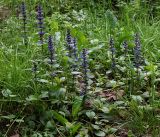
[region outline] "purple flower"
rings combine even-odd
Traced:
[[[24,2],[22,2],[21,7],[21,12],[24,20],[26,20],[26,6]]]
[[[48,49],[50,53],[50,57],[51,63],[52,65],[54,58],[54,51],[55,53],[54,49],[53,40],[51,34],[48,38]]]
[[[32,70],[35,74],[37,71],[37,66],[36,62],[33,62],[33,66]]]
[[[22,2],[21,6],[21,10],[23,23],[23,32],[24,44],[27,45],[27,39],[26,32],[27,34],[26,29],[27,20],[26,22],[27,18],[26,11],[26,6],[24,2]]]
[[[135,67],[138,69],[140,67],[141,63],[141,46],[139,36],[137,33],[135,36],[135,41],[134,54],[134,59]]]
[[[40,42],[42,46],[43,44],[43,35],[46,33],[44,32],[43,31],[44,27],[43,23],[44,25],[43,18],[44,20],[43,15],[43,11],[41,5],[38,5],[37,12],[37,18],[38,22],[37,22],[39,30],[38,35],[39,33]]]
[[[67,44],[69,45],[71,42],[72,37],[71,36],[69,28],[67,31],[66,40]]]
[[[124,51],[125,57],[127,55],[128,51],[128,45],[126,41],[123,42]]]
[[[115,53],[116,51],[114,46],[114,42],[113,38],[110,38],[110,43],[109,41],[111,54],[112,65],[111,65],[114,70],[116,65],[115,58]]]
[[[72,50],[73,48],[73,53],[75,61],[78,61],[77,48],[77,42],[75,38],[73,40],[73,45]]]
[[[70,30],[67,30],[66,40],[68,52],[69,52],[68,56],[71,57],[72,55],[72,38],[70,32]]]
[[[36,81],[37,77],[37,71],[38,69],[37,64],[34,60],[33,64],[32,71],[34,75],[34,78]]]
[[[87,50],[85,49],[83,49],[82,54],[82,61],[83,75],[83,81],[84,87],[82,93],[85,94],[87,93],[88,81],[88,75],[87,77],[88,67],[87,54]]]

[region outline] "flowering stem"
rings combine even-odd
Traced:
[[[26,7],[24,2],[22,2],[21,6],[21,10],[23,22],[23,36],[24,44],[27,45],[28,44],[27,41],[27,36],[26,27],[27,21],[26,23],[27,18],[26,11]]]
[[[43,21],[43,13],[41,5],[38,5],[37,14],[38,24],[39,32],[39,36],[40,44],[42,48],[42,53],[44,49],[43,44],[44,40],[43,42],[43,37],[45,33],[43,31],[44,26],[42,25],[44,24]]]
[[[87,53],[87,50],[85,49],[83,49],[82,54],[83,64],[82,62],[83,72],[83,81],[84,87],[82,93],[83,96],[84,94],[83,99],[83,103],[85,103],[86,98],[87,94],[88,84],[88,78],[87,74],[88,68]]]

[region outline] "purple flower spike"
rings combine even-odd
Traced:
[[[55,51],[54,48],[52,36],[50,35],[48,38],[48,49],[50,53],[50,58],[51,64],[53,64],[54,56]]]
[[[39,30],[38,35],[39,33],[40,42],[42,46],[43,44],[43,35],[46,33],[44,32],[43,31],[44,27],[43,23],[44,25],[43,18],[44,20],[43,15],[43,11],[41,5],[38,5],[37,12],[37,18],[38,22],[37,22]]]
[[[22,2],[21,7],[21,12],[24,20],[25,18],[26,20],[26,6],[24,2]]]
[[[77,50],[77,42],[75,38],[73,40],[73,53],[75,61],[78,61]]]
[[[71,57],[72,55],[72,38],[70,32],[70,30],[67,30],[66,40],[67,44],[67,47],[69,52],[68,56]]]
[[[115,53],[116,51],[114,46],[114,42],[113,38],[110,38],[110,47],[111,55],[112,65],[111,65],[114,70],[116,66],[115,57]]]
[[[125,57],[127,55],[128,51],[128,45],[126,41],[123,42],[124,51]]]
[[[82,57],[83,63],[82,61],[83,73],[83,78],[84,82],[83,80],[84,85],[83,92],[81,93],[86,94],[87,93],[88,81],[88,75],[87,77],[88,67],[87,54],[87,50],[85,49],[83,49],[82,53]]]
[[[26,6],[24,2],[22,2],[21,6],[21,10],[23,23],[23,32],[24,44],[27,45],[27,39],[26,32],[27,34],[26,29],[27,19],[26,10]]]
[[[141,63],[141,46],[139,36],[137,33],[135,36],[135,41],[134,54],[134,59],[135,67],[138,69],[140,67]]]

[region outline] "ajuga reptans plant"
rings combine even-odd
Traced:
[[[24,44],[27,45],[27,34],[25,33],[27,33],[26,29],[27,19],[26,10],[26,6],[24,2],[22,2],[21,6],[21,10],[23,23],[23,34]]]
[[[77,61],[78,61],[77,46],[77,43],[76,38],[73,38],[73,52],[74,60]]]
[[[37,10],[37,18],[38,22],[36,23],[38,23],[39,33],[38,31],[39,37],[39,41],[40,39],[39,43],[42,47],[42,52],[43,50],[43,35],[45,34],[43,30],[44,29],[44,25],[43,18],[44,20],[43,15],[43,11],[41,6],[39,3]]]
[[[53,43],[53,40],[51,34],[48,38],[48,48],[50,55],[50,63],[53,64],[55,51]]]
[[[83,75],[83,82],[84,86],[82,90],[81,95],[87,96],[86,95],[88,87],[88,78],[87,74],[88,70],[88,65],[87,54],[87,50],[85,49],[83,49],[82,54],[82,61]]]
[[[141,46],[139,36],[137,33],[135,36],[135,41],[134,54],[134,63],[137,70],[139,69],[141,65],[141,60],[142,62],[141,57]]]
[[[37,64],[34,60],[33,63],[32,71],[34,75],[34,80],[38,79],[37,78],[37,71],[38,69]]]
[[[71,45],[70,43],[71,47],[71,56],[73,60],[73,64],[72,67],[73,71],[77,71],[77,69],[78,63],[77,65],[78,61],[78,57],[77,48],[77,43],[75,38],[72,38]]]
[[[71,48],[72,44],[71,46],[72,42],[72,39],[71,34],[69,29],[68,28],[66,36],[67,48],[69,53],[68,54],[69,57],[73,56],[72,55],[72,46]]]
[[[111,67],[114,71],[116,66],[115,57],[115,52],[114,41],[112,37],[110,39],[110,43],[109,41],[110,45],[111,57],[111,61],[112,61],[111,63]]]
[[[123,42],[124,53],[125,57],[127,56],[128,52],[128,45],[126,41]]]

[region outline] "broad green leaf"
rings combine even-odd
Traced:
[[[2,90],[2,94],[4,97],[8,97],[12,94],[11,90],[7,89],[3,89],[5,90]]]
[[[35,101],[39,100],[39,96],[37,95],[31,95],[27,98],[25,99],[28,101]]]
[[[95,112],[91,111],[87,111],[89,112],[86,112],[86,115],[91,119],[93,119],[95,116],[96,115]]]
[[[54,129],[55,128],[55,124],[54,121],[48,121],[46,125],[46,128],[49,129]]]
[[[99,131],[95,133],[96,136],[101,137],[105,137],[106,133],[105,135],[105,132],[101,131]]]
[[[143,100],[143,98],[142,97],[138,95],[136,96],[137,95],[133,95],[131,96],[134,101],[138,102],[142,102]]]
[[[102,107],[102,109],[101,110],[105,113],[109,113],[110,111],[108,107]]]
[[[95,129],[98,130],[101,128],[97,125],[92,124],[91,126]]]
[[[109,10],[107,10],[106,14],[106,18],[109,26],[111,29],[115,29],[115,28],[118,23],[116,16],[113,14],[114,13]]]
[[[58,31],[59,27],[59,25],[57,21],[53,20],[54,21],[50,22],[50,26],[51,28],[54,32],[57,31]]]
[[[20,123],[24,122],[24,120],[22,119],[15,119],[15,122]]]
[[[70,72],[74,75],[78,75],[82,73],[77,71],[72,71],[74,72]]]
[[[49,83],[49,81],[45,79],[39,79],[38,81],[42,83]]]
[[[115,128],[111,128],[108,130],[112,133],[114,133],[118,130]]]

